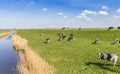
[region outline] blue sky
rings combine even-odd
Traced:
[[[115,27],[120,26],[120,0],[0,0],[0,28],[58,28],[65,27],[76,28],[80,27],[85,28],[105,28],[110,26],[114,26]]]

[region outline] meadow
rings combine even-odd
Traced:
[[[52,66],[55,68],[56,72],[56,74],[116,74],[120,73],[120,56],[119,58],[116,66],[113,69],[113,62],[107,62],[106,66],[103,66],[101,63],[99,58],[98,57],[98,53],[104,52],[105,53],[115,53],[120,55],[120,44],[112,44],[116,38],[120,39],[120,30],[112,30],[108,31],[107,29],[85,29],[81,30],[75,29],[59,30],[55,29],[30,29],[28,30],[19,30],[18,29],[17,34],[28,40],[29,47],[30,46],[31,46],[37,54],[38,54]],[[58,33],[62,33],[63,32],[66,34],[67,38],[61,41],[58,41]],[[74,34],[75,38],[74,40],[68,41],[67,40],[70,34]],[[92,42],[97,38],[99,38],[101,42],[100,44],[92,44]],[[50,37],[50,42],[47,44],[44,43],[46,38]],[[44,35],[40,35],[41,32]],[[33,57],[34,59],[34,56]]]

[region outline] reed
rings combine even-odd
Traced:
[[[12,37],[12,41],[13,45],[18,52],[19,56],[18,65],[17,64],[17,69],[19,73],[20,74],[55,74],[55,72],[53,68],[44,60],[33,51],[32,48],[27,45],[27,40],[24,39],[17,35],[15,35]]]
[[[0,39],[6,36],[12,32],[13,31],[7,31],[9,32],[4,32],[0,34]]]

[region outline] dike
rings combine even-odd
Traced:
[[[12,41],[13,45],[19,56],[18,64],[17,65],[17,69],[19,73],[20,74],[55,74],[54,68],[49,65],[46,61],[42,59],[39,55],[34,52],[32,48],[28,46],[27,41],[27,40],[22,38],[18,35],[13,35],[12,37]]]
[[[12,31],[7,31],[9,32],[1,33],[0,35],[0,39],[10,34]]]

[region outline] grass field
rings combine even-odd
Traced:
[[[114,69],[113,67],[113,62],[107,62],[106,66],[102,66],[99,59],[97,54],[100,52],[111,53],[113,53],[120,54],[120,44],[111,44],[116,38],[120,39],[120,30],[114,30],[108,31],[103,29],[101,30],[93,29],[77,30],[73,29],[75,30],[18,30],[18,34],[22,36],[24,38],[28,40],[29,46],[31,46],[34,50],[35,51],[52,66],[55,67],[56,71],[56,74],[116,74],[120,73],[120,57],[117,63],[117,67],[116,65]],[[58,39],[57,34],[64,32],[67,36],[67,38],[65,40],[61,41],[57,41]],[[69,42],[66,40],[70,34],[74,34],[75,38],[76,39]],[[101,42],[101,43],[96,45],[91,43],[97,38],[99,38]],[[50,42],[47,44],[44,43],[47,37],[51,38],[50,39]],[[41,35],[40,37],[40,33],[43,33],[42,37]],[[34,56],[33,57],[34,59]]]

